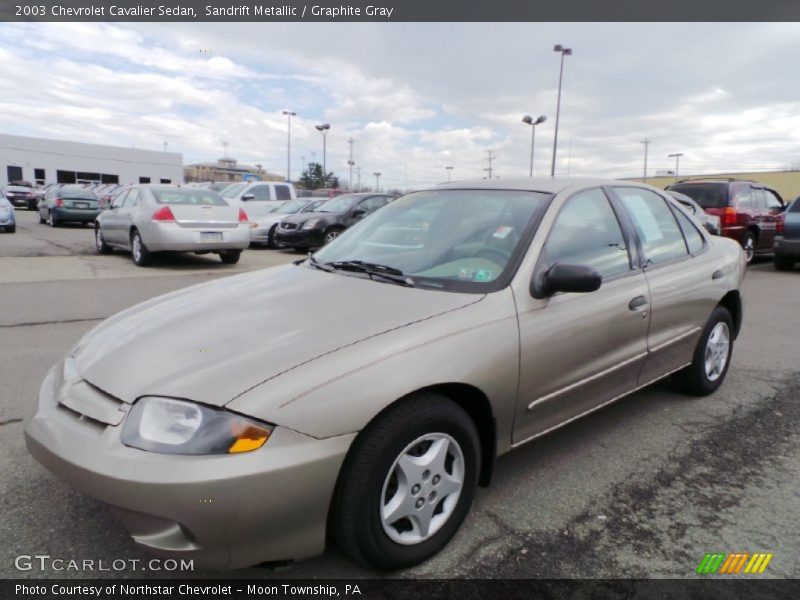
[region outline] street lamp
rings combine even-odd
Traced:
[[[322,133],[323,139],[323,177],[325,181],[327,180],[326,159],[326,136],[327,132],[330,128],[330,126],[327,122],[320,125],[316,125],[316,129]]]
[[[554,51],[561,53],[560,68],[559,83],[557,101],[557,109],[552,157],[551,172],[551,177],[554,177],[555,173],[555,169],[557,150],[558,132],[559,126],[561,97],[563,76],[564,57],[572,55],[572,49],[568,48],[564,48],[561,44],[554,45]]]
[[[348,139],[349,149],[349,158],[347,162],[349,169],[349,176],[348,183],[349,191],[353,192],[353,183],[352,179],[353,173],[353,167],[355,163],[353,159],[353,145],[356,140],[352,138]]]
[[[673,154],[669,154],[668,157],[671,158],[675,158],[676,163],[675,172],[675,178],[677,182],[679,170],[679,159],[685,154],[681,153],[675,153]]]
[[[453,168],[453,166],[447,166],[445,167],[448,172],[448,183],[451,182],[451,175]]]
[[[530,162],[530,167],[529,176],[533,177],[534,161],[535,126],[546,121],[546,116],[540,116],[535,120],[529,115],[525,115],[522,120],[522,122],[527,124],[532,127],[531,149]]]
[[[379,180],[382,173],[380,172],[374,172],[373,174],[376,178],[376,187],[375,191],[378,192],[379,190]]]
[[[284,110],[282,113],[283,115],[287,116],[287,174],[286,181],[289,182],[291,181],[291,121],[292,116],[296,116],[296,112]]]

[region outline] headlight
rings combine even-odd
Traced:
[[[303,224],[302,229],[312,229],[316,227],[321,221],[321,219],[310,219]]]
[[[222,409],[216,409],[190,402],[158,397],[145,397],[135,403],[126,417],[122,432],[122,441],[125,445],[143,450],[168,454],[197,455],[242,453],[258,449],[267,441],[273,429],[270,425],[246,418]]]

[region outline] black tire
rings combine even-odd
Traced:
[[[134,264],[140,267],[144,267],[149,266],[152,262],[152,254],[146,247],[138,231],[134,230],[131,234],[131,243],[132,257]]]
[[[745,255],[746,262],[748,265],[751,264],[755,256],[756,249],[757,245],[757,239],[755,233],[751,231],[747,231],[742,241],[742,245]]]
[[[409,567],[424,561],[442,549],[457,531],[468,513],[475,494],[480,466],[480,443],[475,426],[468,414],[453,401],[434,393],[420,393],[389,408],[376,418],[360,433],[350,450],[340,473],[331,512],[331,530],[339,546],[355,560],[382,570],[392,570]],[[412,508],[423,511],[427,508],[440,517],[446,509],[450,514],[429,537],[415,543],[405,544],[391,539],[385,528],[390,527],[400,536],[399,529],[383,524],[381,512],[397,461],[409,450],[410,445],[426,434],[448,438],[448,452],[459,450],[464,461],[452,460],[449,468],[456,469],[456,463],[464,466],[460,492],[454,503],[445,508],[447,498],[455,498],[454,493],[443,492],[441,498],[435,498],[436,487],[445,475],[436,473],[436,467],[431,467],[434,473],[426,469],[429,479],[420,479],[416,493],[409,485],[407,497],[417,503]],[[400,518],[395,524],[412,524],[412,520]]]
[[[102,231],[99,225],[95,225],[95,247],[98,254],[104,255],[111,254],[113,250],[112,247],[107,244],[103,238]]]
[[[50,226],[51,227],[55,228],[59,226],[60,226],[60,222],[54,217],[51,211],[48,211],[48,216],[47,221]]]
[[[16,225],[12,225],[5,228],[5,232],[7,233],[11,233],[11,234],[15,233],[16,229]]]
[[[232,251],[224,251],[219,254],[221,261],[225,264],[234,264],[238,263],[242,252],[241,250],[236,250]]]
[[[274,235],[277,225],[273,225],[268,232],[267,248],[272,249],[276,248],[275,242],[274,239]]]
[[[693,359],[691,364],[674,375],[673,380],[679,390],[685,393],[697,396],[706,396],[717,390],[724,380],[730,365],[734,342],[734,329],[732,316],[725,307],[718,305],[714,310],[699,339],[693,355]],[[726,329],[728,338],[727,353],[724,358],[724,367],[715,375],[709,375],[707,365],[707,350],[713,353],[714,349],[709,346],[709,340],[718,325]]]
[[[47,222],[47,221],[41,214],[41,212],[39,212],[39,224],[46,224]]]
[[[781,271],[789,271],[793,270],[796,260],[789,256],[776,255],[774,257],[774,265],[776,270]]]
[[[340,227],[332,227],[325,231],[323,245],[326,245],[331,242],[343,233],[344,229]]]

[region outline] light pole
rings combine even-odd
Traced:
[[[546,121],[546,116],[540,116],[535,120],[529,115],[525,115],[521,121],[531,126],[532,130],[531,146],[530,163],[530,167],[529,176],[533,177],[534,161],[535,126]]]
[[[646,183],[647,179],[648,154],[648,148],[651,141],[646,138],[640,141],[644,146],[644,161],[643,178],[643,182]]]
[[[374,172],[373,174],[376,178],[376,187],[375,191],[378,192],[379,190],[379,180],[382,173],[380,172]]]
[[[292,116],[296,116],[296,112],[284,110],[282,114],[287,116],[287,174],[286,181],[289,182],[291,181],[291,121]]]
[[[357,165],[356,169],[357,175],[357,190],[361,192],[361,173],[362,167]]]
[[[453,166],[447,166],[445,167],[448,172],[448,183],[451,182],[451,175],[453,168]]]
[[[679,168],[679,160],[683,155],[683,153],[675,153],[673,154],[669,154],[668,157],[671,158],[675,158],[675,165],[676,163],[675,172],[675,177],[676,181],[678,180]]]
[[[326,154],[326,136],[327,132],[330,128],[330,126],[327,122],[320,125],[316,125],[316,129],[322,133],[323,139],[323,178],[327,186]]]
[[[229,145],[230,144],[226,141],[223,141],[222,143],[224,150],[224,159],[228,160],[227,159],[227,149]]]
[[[554,177],[557,152],[558,133],[560,116],[560,109],[562,86],[563,77],[564,57],[572,55],[572,49],[568,48],[564,48],[561,44],[554,45],[554,51],[561,54],[560,68],[559,83],[557,101],[557,108],[555,128],[551,169],[551,177]]]
[[[349,167],[349,176],[348,183],[349,191],[353,192],[353,183],[352,179],[353,175],[353,167],[355,163],[353,159],[353,145],[356,140],[352,138],[348,139],[349,149],[349,159],[347,163]]]

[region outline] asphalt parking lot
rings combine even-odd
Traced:
[[[798,355],[800,269],[778,274],[767,260],[750,267],[745,282],[745,321],[726,383],[714,396],[698,399],[675,394],[665,382],[644,390],[499,459],[492,487],[480,490],[471,514],[453,542],[432,561],[400,574],[405,577],[692,577],[706,552],[770,552],[775,555],[763,577],[800,577],[800,374]],[[170,256],[148,269],[135,267],[127,254],[95,256],[91,229],[77,226],[53,229],[38,223],[34,212],[18,211],[17,234],[0,234],[0,475],[0,538],[0,577],[169,576],[163,572],[94,573],[90,572],[17,571],[13,559],[20,554],[45,554],[66,559],[146,558],[101,504],[66,487],[27,454],[22,435],[22,419],[28,414],[46,371],[89,329],[118,310],[159,294],[207,280],[297,260],[296,252],[247,250],[238,265],[223,265],[216,256]],[[278,570],[257,567],[232,573],[242,577],[375,577],[376,573],[352,564],[332,545],[323,556]],[[212,577],[218,573],[194,572],[197,576]]]

